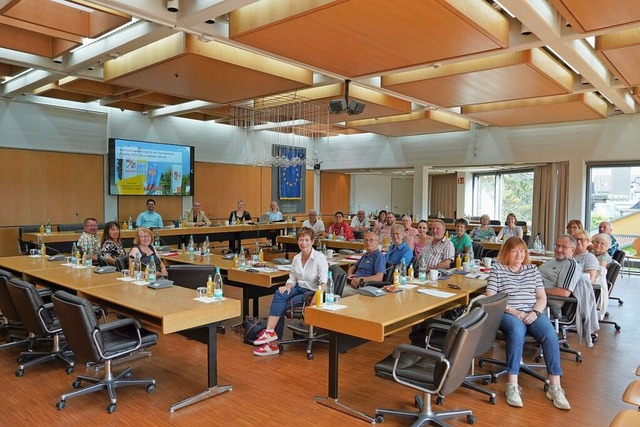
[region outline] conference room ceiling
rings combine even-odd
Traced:
[[[515,126],[586,120],[605,120],[614,114],[636,114],[640,100],[640,3],[636,0],[401,0],[176,0],[179,12],[167,11],[167,0],[0,0],[0,97],[91,108],[96,105],[134,111],[151,118],[168,116],[246,126],[233,118],[235,106],[258,110],[284,104],[318,105],[321,112],[302,126],[276,127],[279,132],[301,132],[316,137],[369,132],[391,137],[399,136],[469,131],[475,123],[485,126]],[[344,98],[347,87],[349,99],[367,105],[361,114],[328,114],[328,102]],[[297,118],[281,116],[283,123]]]

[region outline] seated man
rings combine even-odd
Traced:
[[[211,226],[211,221],[207,217],[205,212],[201,208],[201,203],[197,201],[193,203],[192,209],[188,210],[184,213],[184,217],[188,227]]]
[[[97,262],[97,257],[101,248],[101,243],[100,239],[97,235],[98,224],[95,218],[90,217],[85,219],[83,232],[80,236],[77,243],[77,248],[84,254],[91,257],[92,262]]]
[[[136,227],[157,228],[162,228],[163,224],[162,217],[155,210],[155,199],[148,199],[146,202],[147,210],[140,213],[137,218],[136,223]]]
[[[576,242],[574,238],[568,235],[562,235],[556,239],[554,250],[554,259],[548,261],[541,265],[539,269],[545,288],[547,295],[556,295],[566,297],[571,296],[576,287],[578,281],[582,275],[582,269],[573,257],[576,246]],[[559,301],[547,301],[553,317],[558,318],[562,316],[561,309],[563,302]]]
[[[446,226],[442,220],[438,219],[432,219],[432,234],[433,240],[426,243],[420,255],[420,257],[424,256],[427,264],[427,269],[451,268],[450,267],[455,255],[455,250],[453,245],[449,240],[445,238]]]
[[[303,222],[303,227],[311,228],[314,232],[316,236],[321,236],[325,231],[325,226],[322,220],[318,218],[318,213],[314,210],[310,210],[308,213],[308,219]]]
[[[612,227],[611,223],[607,221],[604,221],[599,224],[598,230],[599,228],[599,233],[604,233],[608,235],[611,239],[611,245],[607,251],[609,255],[613,257],[614,253],[619,249],[619,244],[615,238],[612,234]]]
[[[346,240],[354,240],[355,238],[351,227],[344,219],[343,213],[340,211],[335,212],[335,221],[329,228],[328,233],[336,236],[342,236]]]
[[[356,288],[363,286],[365,281],[382,281],[386,270],[386,255],[381,252],[378,248],[380,239],[374,232],[367,232],[363,239],[366,252],[362,256],[355,264],[348,269],[347,274],[347,283],[350,287],[344,287],[343,296],[353,295]]]
[[[369,231],[370,225],[370,221],[366,216],[364,210],[358,210],[357,215],[353,218],[351,222],[351,226],[353,230],[358,232],[365,233]]]
[[[388,242],[390,239],[391,234],[391,230],[396,220],[395,216],[392,212],[388,212],[386,217],[385,222],[378,230],[378,234],[381,240],[383,240],[386,235]]]
[[[414,239],[418,234],[418,230],[412,226],[413,222],[412,218],[408,215],[404,215],[402,218],[402,224],[405,230],[405,241],[409,247],[413,250],[414,248]]]

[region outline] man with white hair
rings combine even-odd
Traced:
[[[325,231],[325,226],[322,220],[318,219],[318,215],[316,211],[312,209],[308,213],[308,219],[303,222],[303,227],[311,228],[315,232],[316,236],[321,236]]]
[[[611,223],[607,221],[604,221],[599,224],[598,230],[599,228],[599,233],[604,233],[608,235],[611,239],[611,244],[608,250],[609,255],[613,257],[613,254],[619,249],[619,245],[614,236],[611,234],[613,229]]]

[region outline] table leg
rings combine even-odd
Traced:
[[[208,386],[206,390],[172,405],[169,410],[170,412],[174,412],[179,409],[228,391],[232,390],[232,385],[217,386],[217,339],[216,324],[210,324],[206,325],[208,337],[207,342],[208,370]]]
[[[375,419],[358,410],[351,407],[339,401],[338,394],[338,376],[339,370],[338,362],[339,358],[338,345],[338,333],[331,331],[329,333],[329,358],[328,381],[328,397],[321,396],[317,396],[313,399],[318,403],[322,405],[374,424],[375,424]]]

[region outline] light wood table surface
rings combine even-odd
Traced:
[[[39,256],[37,257],[33,257],[26,255],[17,255],[19,256],[0,257],[0,268],[10,272],[17,277],[23,277],[23,272],[29,270],[36,270],[60,268],[63,261],[49,261],[43,257]]]

